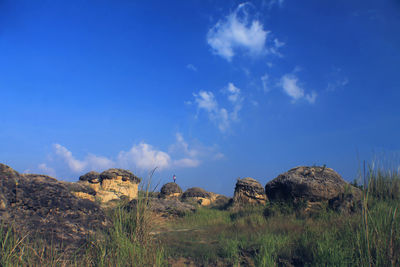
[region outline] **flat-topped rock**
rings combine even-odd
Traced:
[[[266,204],[268,200],[263,187],[258,181],[252,178],[249,177],[241,179],[238,179],[236,184],[234,193],[233,202],[235,205],[240,204],[238,205],[247,204]]]
[[[182,194],[183,192],[179,185],[173,182],[169,182],[171,183],[164,184],[161,189],[159,197],[162,198],[179,198]]]
[[[100,181],[100,173],[99,173],[95,171],[91,171],[79,177],[79,181],[87,181],[91,183],[99,183]]]
[[[122,198],[126,198],[130,200],[137,198],[138,194],[138,184],[140,183],[140,179],[131,172],[127,170],[112,168],[114,169],[109,169],[99,174],[99,173],[92,171],[86,174],[82,175],[79,179],[79,183],[86,185],[93,189],[97,194],[88,194],[83,191],[75,191],[74,194],[81,198],[88,199],[92,201],[98,200],[102,203],[106,203],[112,200],[117,200]]]
[[[100,178],[101,180],[110,179],[115,179],[119,180],[120,179],[123,181],[130,181],[137,184],[140,183],[141,179],[134,175],[131,171],[122,169],[112,168],[105,171],[104,171],[100,174]]]

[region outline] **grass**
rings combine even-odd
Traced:
[[[198,265],[211,266],[220,264],[230,266],[244,265],[263,266],[275,266],[289,264],[300,266],[400,266],[400,260],[400,195],[399,188],[400,177],[398,172],[380,170],[376,171],[369,170],[366,179],[367,183],[363,192],[363,208],[357,213],[350,216],[323,209],[319,212],[318,216],[305,216],[298,212],[302,207],[295,206],[284,203],[271,204],[267,207],[249,208],[237,211],[221,211],[213,209],[203,208],[198,209],[196,213],[187,215],[183,218],[174,221],[170,227],[178,229],[192,229],[184,233],[171,231],[160,236],[169,256],[190,258]]]
[[[125,202],[107,212],[112,225],[106,232],[99,233],[78,253],[68,256],[61,254],[54,248],[31,236],[20,236],[10,227],[0,227],[0,266],[119,266],[168,266],[168,260],[184,258],[199,266],[284,266],[290,264],[296,266],[400,266],[400,194],[399,190],[400,176],[398,172],[379,170],[374,171],[370,169],[366,174],[362,202],[362,209],[357,213],[350,215],[342,215],[324,208],[317,216],[306,216],[298,212],[303,206],[284,203],[276,203],[261,207],[251,207],[239,210],[221,210],[203,207],[198,208],[196,212],[187,214],[183,217],[165,221],[155,236],[152,232],[156,229],[148,207],[149,191],[143,189],[134,209],[127,209]]]

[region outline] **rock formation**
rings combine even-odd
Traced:
[[[188,213],[194,212],[196,209],[196,207],[188,203],[186,203],[182,202],[177,199],[173,198],[169,199],[157,198],[155,198],[150,200],[150,209],[154,212],[163,216],[182,216]]]
[[[249,177],[241,179],[238,179],[236,184],[234,193],[233,202],[234,205],[253,204],[266,204],[268,200],[263,187],[258,181],[252,178]]]
[[[216,198],[218,194],[210,193],[201,188],[197,187],[187,189],[183,194],[182,197],[182,201],[191,202],[197,203],[203,206],[207,206],[211,204]]]
[[[351,195],[351,198],[357,201],[361,198],[361,191],[357,188],[352,186],[343,180],[341,176],[331,168],[321,167],[314,167],[300,166],[292,169],[280,175],[276,178],[266,184],[265,190],[270,201],[288,201],[297,203],[302,202],[306,203],[306,209],[313,209],[313,206],[320,210],[321,203],[325,203],[332,199],[333,199],[346,192]]]
[[[81,185],[76,185],[73,183],[62,182],[48,176],[31,174],[20,174],[8,166],[0,163],[0,220],[2,224],[15,227],[16,231],[24,235],[29,234],[32,236],[38,235],[59,247],[62,245],[64,250],[75,249],[85,242],[89,234],[106,226],[107,224],[106,218],[101,208],[94,202],[78,198],[71,192],[75,190],[87,191],[90,195],[91,189]]]
[[[130,200],[137,198],[138,194],[138,185],[140,182],[140,178],[136,177],[133,173],[127,170],[119,169],[110,169],[105,171],[100,174],[93,171],[81,176],[79,179],[79,183],[87,186],[94,190],[95,194],[90,194],[86,192],[76,190],[74,194],[78,197],[91,200],[98,200],[103,203],[106,203],[111,200],[115,200],[120,199],[125,197]]]
[[[183,191],[182,190],[179,186],[179,185],[173,182],[171,182],[162,186],[159,197],[162,198],[177,198],[181,197]]]

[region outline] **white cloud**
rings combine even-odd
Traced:
[[[270,91],[270,89],[268,85],[269,76],[270,75],[266,74],[264,75],[260,78],[261,80],[264,92],[266,92]]]
[[[91,154],[87,155],[84,160],[80,160],[76,159],[68,149],[63,146],[59,144],[54,144],[53,146],[55,154],[61,158],[68,166],[73,172],[79,173],[85,170],[102,170],[113,167],[115,164],[113,161],[105,157],[98,156]]]
[[[312,93],[310,94],[305,95],[305,99],[310,103],[312,104],[315,103],[316,98],[317,96],[316,92],[312,91],[314,92],[310,92]]]
[[[56,177],[56,173],[54,169],[48,166],[44,163],[38,165],[38,169],[44,173],[44,174],[54,177]]]
[[[202,109],[206,111],[210,120],[217,124],[218,127],[221,132],[225,132],[229,128],[232,121],[238,121],[238,114],[242,107],[243,98],[241,95],[241,90],[234,85],[233,83],[229,83],[227,87],[223,90],[227,95],[227,100],[231,103],[232,107],[232,111],[230,113],[226,108],[222,107],[220,108],[218,103],[213,93],[205,91],[201,91],[198,93],[192,93],[195,99],[194,101],[197,105],[198,109]]]
[[[228,115],[226,109],[217,107],[219,106],[212,92],[202,91],[198,92],[200,93],[193,93],[193,95],[197,104],[198,109],[202,109],[204,110],[208,113],[209,119],[217,124],[219,129],[223,132],[229,127]]]
[[[236,87],[235,87],[233,83],[229,83],[227,88],[228,94],[229,92],[228,99],[229,101],[233,103],[237,103],[239,101],[240,93],[240,89]]]
[[[230,116],[232,120],[238,120],[238,114],[239,112],[242,108],[243,97],[241,95],[241,90],[235,86],[234,85],[233,83],[229,83],[227,88],[228,96],[228,100],[232,103],[233,107],[233,111],[232,111]]]
[[[196,72],[197,70],[197,69],[193,64],[189,64],[185,67],[188,69]]]
[[[217,109],[218,105],[216,101],[213,93],[211,92],[204,91],[200,91],[198,94],[194,93],[193,96],[195,97],[195,101],[200,109],[204,109],[209,112],[212,112]]]
[[[240,49],[244,50],[252,55],[259,55],[265,53],[265,44],[269,31],[265,31],[261,22],[256,19],[250,21],[248,13],[246,9],[249,4],[247,3],[243,3],[238,6],[236,10],[230,14],[224,19],[217,22],[208,32],[207,37],[207,41],[215,54],[219,55],[229,61],[231,61],[235,54],[235,49]]]
[[[54,154],[58,157],[49,157],[49,159],[56,168],[65,169],[65,164],[72,173],[82,173],[94,170],[100,172],[109,168],[123,168],[141,172],[151,170],[157,167],[160,170],[175,168],[192,168],[197,167],[201,164],[203,159],[208,160],[215,160],[223,158],[223,154],[217,151],[215,146],[208,147],[200,144],[190,145],[183,137],[182,133],[176,133],[176,142],[170,146],[169,153],[159,150],[144,142],[134,145],[127,151],[120,151],[116,157],[115,161],[103,156],[98,156],[90,153],[85,156],[84,160],[79,160],[74,157],[71,151],[59,144],[53,144]],[[46,163],[39,164],[37,169],[48,175],[55,177],[56,173],[55,168],[51,167]],[[216,153],[218,157],[214,156]]]
[[[62,158],[73,172],[82,172],[85,168],[87,164],[86,162],[75,159],[72,154],[68,149],[63,146],[59,144],[54,144],[53,146],[55,150],[55,154]]]
[[[198,156],[199,155],[199,151],[195,150],[197,149],[190,148],[188,143],[184,140],[183,135],[180,133],[176,133],[176,143],[171,146],[170,149],[172,151],[178,151],[189,157],[193,158]]]
[[[138,145],[134,145],[129,151],[121,151],[118,156],[118,162],[122,165],[128,167],[134,167],[143,170],[150,170],[154,168],[164,169],[169,167],[171,163],[171,159],[169,155],[162,151],[156,150],[150,145],[142,142]]]
[[[316,92],[312,92],[311,94],[305,94],[305,92],[303,88],[298,84],[298,77],[293,74],[287,74],[282,76],[280,83],[280,85],[286,94],[290,97],[291,97],[293,102],[303,98],[309,102],[310,103],[315,103],[316,98],[317,96]]]

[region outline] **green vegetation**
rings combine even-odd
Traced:
[[[398,172],[372,171],[367,176],[368,185],[363,192],[363,207],[358,213],[350,215],[343,215],[324,208],[315,216],[305,215],[300,212],[304,207],[304,203],[291,204],[285,203],[278,203],[270,204],[266,207],[251,207],[236,211],[223,211],[206,208],[199,208],[195,214],[188,214],[184,217],[170,223],[170,228],[186,231],[170,231],[160,235],[162,241],[168,255],[175,258],[183,257],[191,259],[197,265],[213,266],[219,264],[231,266],[243,265],[268,266],[286,265],[291,264],[297,266],[398,266],[400,262],[400,217],[399,213],[400,203],[400,176]]]
[[[317,216],[308,216],[298,212],[304,205],[291,205],[284,203],[276,203],[267,207],[250,207],[238,210],[220,210],[212,208],[200,208],[194,213],[187,214],[180,218],[163,219],[156,224],[148,207],[148,193],[143,191],[135,207],[128,209],[125,203],[121,203],[116,208],[110,209],[108,215],[111,225],[106,232],[98,233],[92,237],[92,241],[75,253],[64,254],[52,246],[30,236],[18,236],[12,228],[0,227],[0,266],[145,266],[167,266],[176,260],[184,258],[196,265],[211,266],[284,266],[290,264],[297,266],[400,266],[400,217],[399,213],[400,203],[400,176],[398,172],[370,171],[367,175],[367,183],[363,195],[363,206],[359,212],[351,215],[344,215],[323,208]]]

